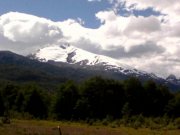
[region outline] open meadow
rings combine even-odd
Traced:
[[[58,128],[58,126],[60,126],[62,134],[63,135],[180,135],[180,130],[167,130],[165,129],[153,130],[145,128],[141,128],[137,129],[126,127],[115,127],[98,125],[94,125],[90,126],[91,125],[81,123],[65,122],[55,122],[51,121],[25,120],[13,120],[12,119],[11,124],[1,124],[0,127],[0,135],[60,135]]]

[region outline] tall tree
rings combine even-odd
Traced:
[[[44,96],[43,96],[41,91],[38,87],[33,85],[33,84],[31,84],[32,86],[29,87],[27,93],[26,92],[25,98],[24,111],[29,113],[35,117],[38,118],[45,118],[47,115],[48,108],[46,103],[45,100]]]
[[[131,113],[136,115],[137,114],[143,113],[143,109],[145,105],[144,103],[145,93],[141,83],[137,78],[131,78],[129,79],[124,82],[124,86],[126,97],[128,99],[126,99],[129,104],[129,106],[131,109]]]
[[[56,98],[53,109],[55,114],[56,114],[58,119],[69,119],[73,118],[73,116],[75,113],[75,106],[78,99],[78,89],[74,82],[73,81],[69,81],[67,82],[60,87],[57,93]]]
[[[167,114],[172,117],[180,117],[180,92],[176,94],[175,93],[175,97],[169,101],[168,106],[167,104],[166,110]]]

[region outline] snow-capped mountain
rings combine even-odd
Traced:
[[[122,66],[126,68],[131,68],[127,66],[126,66],[123,64],[122,64],[116,60],[112,59],[112,58],[100,55],[95,54],[69,45],[70,44],[63,44],[61,45],[57,45],[49,47],[44,48],[39,50],[36,54],[36,57],[43,61],[53,60],[56,61],[64,62],[72,64],[76,64],[78,63],[81,65],[91,65],[104,64],[102,63],[107,64],[119,66]]]
[[[144,71],[138,70],[123,63],[122,62],[106,56],[100,55],[95,54],[81,49],[70,45],[66,43],[64,44],[51,46],[43,48],[37,51],[33,56],[36,59],[43,62],[50,62],[56,65],[64,63],[74,67],[90,69],[91,70],[107,72],[108,74],[105,76],[109,75],[115,79],[126,79],[130,77],[138,77],[141,81],[153,80],[161,84],[165,84],[173,88],[177,89],[176,87],[180,88],[180,81],[176,79],[176,82],[173,81],[171,76],[170,78],[164,79],[160,77],[159,77],[152,73],[148,73]]]
[[[81,67],[85,67],[87,66],[96,68],[100,67],[107,71],[121,72],[122,73],[126,75],[130,75],[134,74],[135,76],[148,75],[154,78],[156,78],[158,77],[153,74],[149,74],[143,71],[138,70],[134,68],[122,63],[119,61],[109,57],[101,55],[99,55],[83,50],[72,46],[68,44],[64,44],[60,45],[57,45],[48,47],[41,49],[35,54],[35,58],[39,59],[38,60],[46,62],[50,60],[53,61],[58,62],[62,62],[70,64],[80,65]]]
[[[175,75],[171,74],[166,78],[167,81],[177,85],[180,84],[180,79],[177,79]]]

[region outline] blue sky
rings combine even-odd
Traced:
[[[91,52],[103,55],[109,56],[135,68],[150,72],[152,72],[164,77],[170,74],[180,74],[180,9],[180,4],[179,0],[118,0],[94,0],[94,2],[88,2],[88,0],[0,0],[0,50],[8,50],[25,55],[36,51],[41,48],[62,43],[62,41],[68,42],[72,45]],[[77,18],[81,18],[85,23],[85,24],[78,23]]]
[[[8,12],[12,11],[17,12],[21,12],[36,15],[36,16],[48,18],[54,21],[61,21],[65,20],[69,18],[75,19],[79,18],[83,19],[86,23],[84,24],[88,27],[98,27],[100,22],[96,19],[95,15],[98,11],[105,10],[108,8],[110,8],[110,4],[105,0],[102,2],[89,2],[86,0],[1,0],[0,3],[1,7],[0,9],[0,13],[1,15]]]
[[[1,8],[0,7],[0,12],[1,16],[3,14],[11,11],[16,12],[20,12],[35,15],[40,17],[44,17],[50,19],[54,21],[62,21],[70,18],[75,19],[80,18],[85,22],[84,26],[92,28],[96,28],[100,26],[100,22],[95,16],[96,13],[103,10],[111,10],[113,6],[113,4],[109,4],[108,0],[103,0],[100,2],[88,2],[88,0],[12,0],[1,0],[0,2]],[[157,15],[160,13],[154,11],[150,8],[149,8],[145,10],[134,10],[133,12],[136,16],[140,15],[144,16]],[[128,12],[123,10],[123,7],[120,7],[118,13],[122,15],[127,15]]]

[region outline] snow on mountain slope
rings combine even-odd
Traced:
[[[119,60],[114,59],[106,56],[100,55],[95,54],[75,47],[66,43],[64,44],[57,45],[46,47],[41,49],[36,53],[32,56],[34,57],[40,61],[44,62],[53,61],[58,65],[59,64],[62,66],[61,64],[66,63],[79,68],[86,68],[89,70],[103,71],[107,71],[107,74],[118,79],[125,79],[131,77],[137,77],[142,81],[153,80],[158,83],[160,84],[167,85],[170,89],[175,90],[179,89],[180,87],[180,79],[177,79],[172,75],[166,79],[164,78],[159,77],[152,73],[148,73],[144,71],[138,70],[123,63]]]
[[[98,66],[105,67],[102,69],[115,72],[120,72],[126,75],[131,75],[133,74],[135,76],[149,76],[153,78],[159,78],[153,74],[149,74],[143,71],[138,70],[131,67],[127,65],[123,64],[119,61],[112,58],[101,55],[99,55],[77,48],[66,43],[67,44],[56,45],[40,49],[35,55],[35,57],[41,61],[43,61],[45,62],[49,60],[52,60],[56,62],[63,62],[71,64],[77,64],[81,66]]]
[[[77,63],[86,62],[83,64],[90,65],[95,65],[101,63],[112,64],[118,66],[125,66],[123,65],[122,65],[117,61],[111,58],[105,56],[99,55],[94,54],[84,50],[71,46],[68,44],[65,44],[61,45],[58,46],[56,45],[54,46],[48,47],[41,49],[36,53],[36,57],[39,58],[40,58],[46,61],[51,60],[65,62],[73,64]]]

